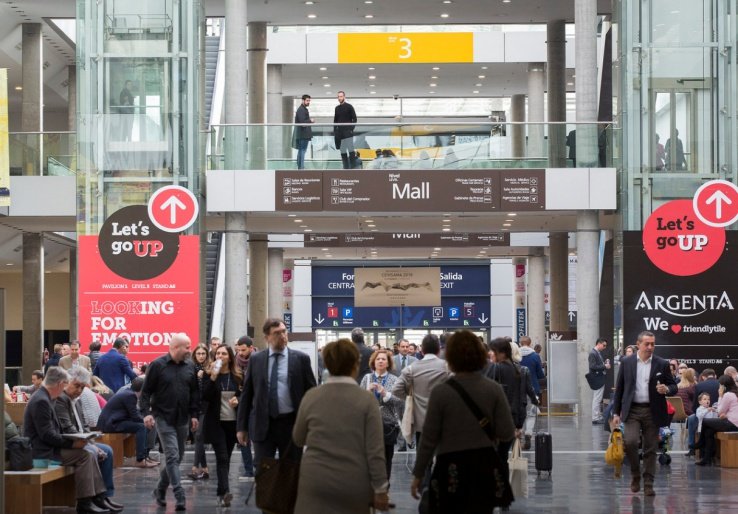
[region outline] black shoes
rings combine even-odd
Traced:
[[[706,459],[703,459],[694,463],[697,465],[700,466],[712,466],[712,464],[711,460]]]
[[[93,498],[84,498],[78,500],[77,505],[77,510],[78,514],[109,514],[110,510],[105,507],[101,507],[96,504]]]
[[[695,450],[690,448],[686,455],[686,457],[694,457],[696,454]]]
[[[166,507],[166,505],[165,492],[162,492],[157,489],[153,489],[152,495],[154,498],[158,506],[162,507]]]
[[[113,501],[113,500],[108,497],[104,497],[103,501],[105,505],[110,511],[110,512],[115,513],[123,511],[124,507],[123,505]]]

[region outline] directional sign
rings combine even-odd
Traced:
[[[148,213],[151,220],[161,230],[172,233],[181,232],[185,230],[193,224],[198,215],[199,209],[197,200],[192,192],[184,187],[172,185],[157,190],[151,197],[148,203]]]
[[[724,227],[730,225],[738,220],[738,186],[730,182],[723,180],[714,180],[705,183],[698,189],[693,198],[693,209],[700,220],[706,224],[713,227]]]

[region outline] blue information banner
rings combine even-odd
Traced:
[[[441,297],[456,296],[490,296],[490,270],[489,266],[441,266]],[[344,266],[312,266],[312,297],[319,297],[354,297],[354,267]]]
[[[449,297],[443,298],[440,306],[416,307],[354,307],[352,297],[325,298],[312,298],[312,327],[318,329],[352,328],[356,327],[369,328],[481,328],[490,326],[490,297]]]

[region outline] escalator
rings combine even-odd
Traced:
[[[205,293],[206,297],[207,313],[206,319],[207,325],[207,334],[212,334],[213,322],[213,316],[217,285],[218,270],[221,251],[222,236],[220,232],[210,232],[205,251],[205,260],[204,267],[206,287]]]
[[[205,105],[203,106],[205,119],[210,123],[210,119],[212,108],[213,94],[215,86],[218,58],[220,43],[220,36],[205,36]]]

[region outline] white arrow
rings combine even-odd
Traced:
[[[569,321],[573,321],[575,317],[575,313],[573,311],[569,311],[568,314]]]
[[[314,321],[320,325],[325,320],[319,312],[319,314],[317,318],[314,318]]]
[[[717,219],[722,219],[722,202],[726,202],[726,205],[730,205],[734,202],[719,189],[718,188],[706,201],[707,206],[715,202],[716,215]]]
[[[160,208],[162,210],[170,209],[170,224],[174,225],[176,223],[177,215],[177,209],[186,209],[186,205],[179,200],[176,196],[172,196],[162,204]]]
[[[484,324],[490,319],[488,318],[487,318],[485,313],[483,313],[481,317],[477,319],[483,324]]]

